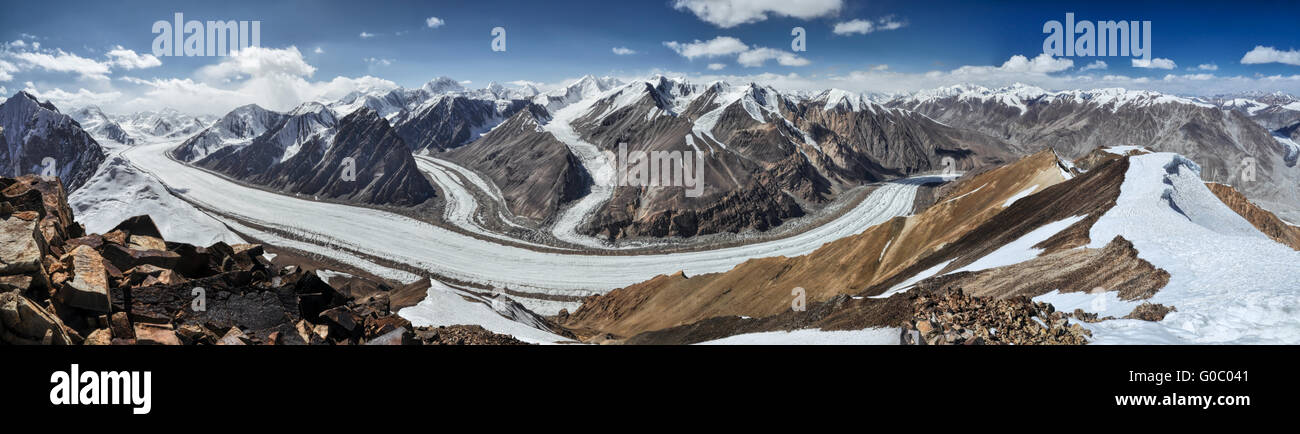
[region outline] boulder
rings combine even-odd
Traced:
[[[180,255],[174,252],[162,250],[137,250],[114,244],[106,244],[102,250],[103,257],[119,270],[128,270],[139,265],[147,264],[167,269],[173,269],[180,259]]]
[[[113,231],[121,231],[130,236],[144,236],[162,239],[163,237],[149,215],[141,215],[131,217],[123,221],[113,228]]]
[[[111,329],[104,328],[100,329],[97,329],[88,335],[83,342],[83,345],[112,345],[112,334],[110,330]]]
[[[135,337],[131,323],[126,312],[119,312],[121,311],[111,314],[109,322],[113,337],[117,339],[134,339]]]
[[[218,340],[218,336],[203,326],[195,324],[187,324],[181,326],[177,329],[177,333],[182,339],[185,344],[192,345],[200,344],[209,345],[216,344]]]
[[[128,248],[136,250],[167,250],[166,245],[162,238],[142,235],[131,235],[128,240]]]
[[[180,345],[182,344],[175,330],[169,325],[145,323],[136,323],[134,330],[136,344],[145,345]]]
[[[62,261],[70,270],[71,278],[63,282],[58,293],[60,301],[67,305],[97,312],[111,312],[111,307],[107,275],[104,265],[104,259],[93,249],[88,246],[80,245],[67,254]]]
[[[1,216],[0,225],[0,275],[28,274],[42,271],[42,260],[49,250],[44,237],[39,230],[39,214],[33,211],[20,211]]]
[[[127,245],[127,235],[124,231],[116,230],[115,231],[111,231],[103,235],[104,242],[111,243],[118,245],[123,246]]]
[[[9,275],[7,276],[0,276],[0,292],[18,291],[21,292],[25,291],[31,287],[33,277],[26,275]]]
[[[247,341],[248,337],[237,327],[232,327],[222,338],[217,341],[216,345],[247,345]]]
[[[84,230],[81,225],[75,222],[73,213],[67,202],[66,191],[58,178],[33,175],[25,175],[17,178],[14,183],[5,188],[2,193],[5,200],[30,202],[34,196],[37,206],[24,208],[28,210],[39,210],[41,217],[40,229],[49,244],[61,244],[66,240],[83,236]]]
[[[72,341],[65,331],[63,324],[58,317],[16,292],[7,292],[0,295],[0,342],[11,344],[40,344],[71,345]]]

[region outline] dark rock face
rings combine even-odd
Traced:
[[[290,192],[348,201],[399,206],[417,205],[435,196],[435,189],[418,170],[408,147],[385,120],[369,109],[361,109],[341,120],[336,133],[328,144],[322,139],[309,140],[295,156],[250,179],[253,182]],[[355,170],[353,176],[344,176],[346,170]]]
[[[456,148],[478,138],[477,136],[517,113],[525,110],[541,113],[545,111],[525,100],[514,100],[503,106],[498,106],[498,101],[470,98],[463,96],[439,96],[430,103],[395,118],[394,125],[397,135],[403,139],[412,151],[438,151]]]
[[[326,126],[333,118],[323,119],[328,111],[313,111],[310,115],[292,116],[253,140],[251,145],[241,148],[227,147],[216,151],[195,164],[244,181],[291,193],[338,200],[381,205],[406,206],[418,205],[435,196],[435,189],[417,169],[409,149],[384,119],[368,108],[361,108],[331,126]],[[285,142],[302,140],[295,150]],[[311,130],[319,133],[304,137]]]
[[[41,103],[28,93],[21,91],[0,105],[0,146],[0,175],[15,176],[26,174],[42,174],[49,168],[54,168],[54,175],[64,180],[69,190],[75,190],[89,180],[105,157],[98,143],[71,117],[59,112],[55,106],[48,102]]]
[[[560,206],[585,195],[591,182],[577,157],[561,142],[540,126],[546,114],[539,106],[533,106],[528,110],[522,110],[472,145],[455,149],[445,154],[445,158],[463,165],[487,176],[501,191],[511,212],[515,215],[539,222],[543,222],[555,215]]]
[[[328,135],[332,128],[337,126],[338,121],[326,107],[317,103],[306,103],[285,116],[263,133],[254,138],[247,146],[239,147],[232,146],[216,150],[195,164],[224,173],[236,178],[243,179],[264,173],[272,167],[294,156],[306,142]]]

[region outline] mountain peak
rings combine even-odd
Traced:
[[[451,78],[444,76],[440,76],[424,84],[421,89],[431,94],[442,94],[452,92],[461,92],[465,90],[463,86],[457,81]]]

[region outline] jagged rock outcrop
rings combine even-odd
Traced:
[[[383,291],[360,298],[343,292],[320,279],[315,271],[293,266],[277,269],[266,259],[262,245],[217,243],[206,247],[164,241],[149,216],[131,217],[106,234],[84,234],[79,224],[73,222],[61,184],[54,178],[27,176],[17,179],[0,177],[0,344],[171,344],[418,344],[423,342],[409,322],[396,315]],[[421,335],[432,343],[507,343],[511,338],[471,331],[453,336]]]

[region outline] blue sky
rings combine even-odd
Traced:
[[[260,101],[273,106],[332,96],[347,85],[413,87],[440,75],[468,81],[471,87],[524,80],[551,87],[585,74],[637,77],[657,73],[712,79],[761,81],[792,88],[842,87],[857,91],[897,92],[961,82],[998,85],[1021,81],[1049,88],[1136,87],[1184,94],[1252,90],[1300,92],[1299,27],[1291,17],[1300,15],[1297,2],[1118,2],[763,0],[538,1],[375,1],[179,2],[173,1],[91,2],[12,2],[0,18],[0,85],[7,95],[28,88],[46,98],[75,105],[93,103],[129,110],[157,103],[182,106],[190,111],[221,111],[241,98],[284,100]],[[1074,12],[1078,20],[1151,20],[1154,68],[1138,68],[1122,57],[1041,58],[1044,21],[1064,21],[1066,12]],[[163,57],[150,60],[153,21],[171,19],[173,12],[183,12],[187,20],[261,20],[261,46],[268,49],[253,67],[221,57]],[[670,47],[717,40],[733,43],[726,54],[688,57]],[[870,22],[877,30],[867,33],[836,34],[835,26],[855,20]],[[807,52],[791,52],[792,27],[807,29]],[[491,51],[491,29],[498,26],[506,28],[506,52]],[[1243,57],[1258,46],[1276,48],[1255,53],[1261,63],[1242,64]],[[185,96],[217,101],[206,105],[184,103]],[[131,51],[131,57],[109,56],[110,50]],[[432,29],[425,22],[435,16],[443,23]],[[615,55],[614,47],[630,49],[633,54]]]

